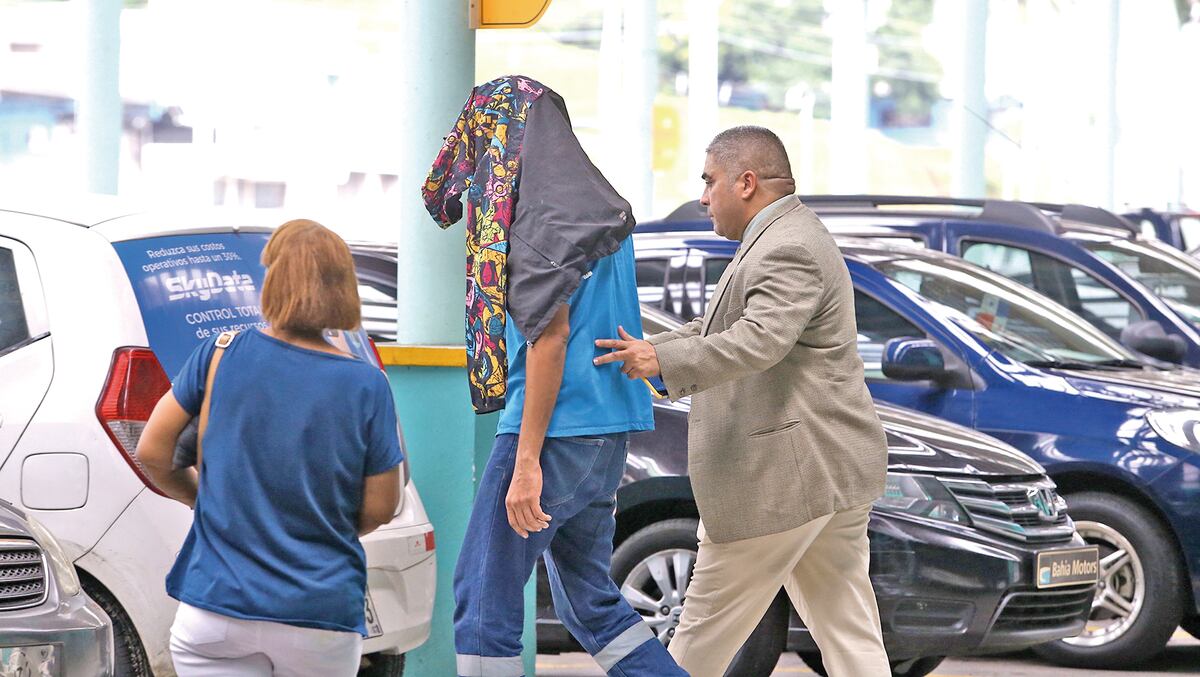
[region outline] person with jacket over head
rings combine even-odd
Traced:
[[[457,673],[460,677],[521,677],[524,590],[539,557],[544,555],[556,612],[566,627],[608,674],[626,677],[668,677],[684,674],[610,578],[617,489],[624,474],[629,433],[654,428],[650,395],[643,384],[627,382],[617,368],[595,369],[593,342],[616,324],[640,328],[629,206],[592,165],[573,134],[562,98],[544,85],[523,76],[507,76],[475,87],[423,186],[426,206],[439,225],[448,226],[463,214],[459,195],[467,193],[467,348],[470,391],[477,412],[502,410],[493,449],[482,475],[454,578]]]

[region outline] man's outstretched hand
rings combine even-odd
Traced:
[[[627,333],[622,327],[618,327],[618,333],[621,339],[599,339],[595,341],[595,345],[600,348],[612,349],[613,352],[595,358],[593,362],[597,366],[614,362],[622,362],[621,371],[631,379],[647,378],[659,375],[660,369],[655,348],[647,341],[636,339]]]

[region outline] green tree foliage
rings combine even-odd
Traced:
[[[782,106],[787,89],[802,84],[817,92],[817,115],[828,114],[828,100],[823,94],[831,78],[832,41],[824,26],[827,17],[824,0],[741,0],[721,3],[720,16],[719,77],[722,82],[764,93],[773,106]],[[886,20],[868,37],[879,50],[879,71],[872,81],[885,80],[890,87],[896,116],[909,119],[925,117],[938,97],[937,83],[941,76],[940,64],[924,48],[920,36],[932,18],[934,0],[890,0]],[[673,89],[676,75],[687,71],[686,8],[681,0],[659,0],[660,22],[660,78],[664,89]]]
[[[923,48],[920,34],[932,19],[934,0],[893,0],[886,22],[875,31],[874,39],[879,52],[879,74],[873,80],[885,80],[888,84],[895,104],[894,113],[900,119],[918,119],[928,115],[932,104],[939,99],[938,83],[943,73],[939,62]]]

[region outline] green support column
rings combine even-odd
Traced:
[[[398,230],[398,347],[382,349],[406,437],[414,478],[436,532],[438,584],[431,636],[424,645],[409,654],[405,673],[414,677],[443,677],[456,674],[453,635],[453,573],[480,477],[494,437],[497,415],[476,416],[471,408],[466,376],[464,343],[465,267],[465,232],[463,222],[444,232],[436,226],[423,206],[419,193],[429,168],[475,82],[475,34],[469,27],[468,0],[400,0],[400,15],[406,21],[396,49],[394,77],[382,85],[401,91],[409,104],[395,112],[395,123],[405,127],[406,146],[399,149],[399,178],[402,202],[395,226]],[[534,586],[527,588],[525,655],[527,674],[534,675]]]

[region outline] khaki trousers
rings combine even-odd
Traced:
[[[720,677],[759,621],[782,586],[821,650],[823,662],[831,677],[888,677],[891,673],[882,639],[879,614],[869,575],[869,548],[866,529],[871,505],[867,505],[821,517],[797,528],[776,534],[719,544],[709,541],[701,524],[698,557],[677,632],[669,646],[670,655],[693,677]]]

